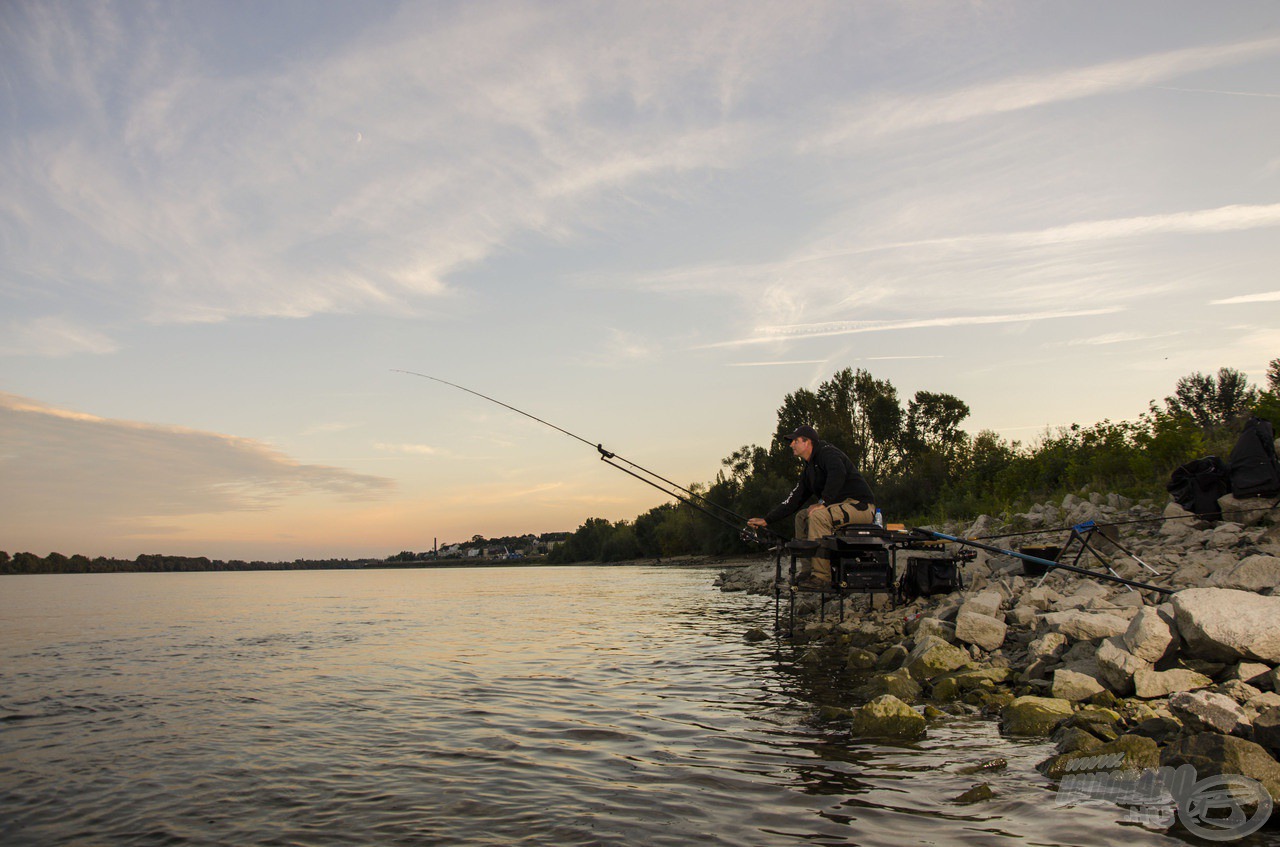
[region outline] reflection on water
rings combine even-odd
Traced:
[[[1038,844],[1183,843],[1162,834],[1116,823],[1124,813],[1116,808],[1056,808],[1051,784],[1033,770],[1051,748],[1002,740],[990,723],[960,719],[935,727],[923,742],[896,747],[852,738],[840,726],[815,724],[812,704],[833,696],[798,668],[785,644],[745,642],[745,629],[772,624],[770,601],[715,591],[709,570],[629,567],[350,571],[6,577],[0,585],[0,839],[5,844],[751,844]],[[981,780],[991,783],[997,799],[968,807],[952,799]],[[1008,759],[1008,769],[975,777],[960,768],[995,757]]]

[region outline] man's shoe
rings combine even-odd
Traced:
[[[830,581],[819,579],[811,575],[805,575],[798,578],[795,585],[798,589],[814,591],[830,591],[832,587]]]

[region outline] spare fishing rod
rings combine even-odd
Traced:
[[[420,377],[444,384],[489,401],[551,428],[595,449],[605,463],[649,485],[717,521],[737,531],[744,540],[756,543],[767,543],[759,537],[761,532],[781,542],[783,537],[766,528],[744,527],[748,519],[727,508],[628,459],[604,448],[602,443],[595,443],[575,433],[497,399],[441,378],[413,371],[392,369],[396,372]],[[718,514],[696,503],[691,497],[724,514]],[[669,489],[676,489],[688,496],[683,496]],[[621,462],[630,467],[624,467],[616,462]],[[653,481],[658,480],[670,488]]]
[[[1167,595],[1173,595],[1176,590],[1135,581],[1072,565],[1065,564],[1051,560],[982,543],[975,540],[962,538],[922,528],[912,528],[909,533],[918,537],[924,537],[953,542],[995,553],[1011,556],[1050,569],[1059,569],[1140,589],[1152,591]]]

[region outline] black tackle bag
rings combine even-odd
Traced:
[[[1240,498],[1280,494],[1280,463],[1277,459],[1274,441],[1274,430],[1271,422],[1253,416],[1246,424],[1229,457],[1230,488],[1233,495]]]
[[[957,590],[963,586],[963,579],[956,558],[909,557],[905,570],[899,584],[899,594],[905,601],[919,597],[950,593]]]
[[[1215,455],[1189,462],[1175,469],[1166,487],[1175,502],[1186,510],[1210,520],[1221,520],[1222,515],[1217,499],[1231,491],[1228,466]]]

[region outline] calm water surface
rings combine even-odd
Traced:
[[[1122,823],[1123,809],[1055,807],[1052,785],[1033,769],[1052,747],[1008,742],[987,722],[956,719],[915,745],[891,746],[850,738],[846,730],[814,722],[814,701],[824,696],[798,670],[789,647],[743,640],[749,626],[772,627],[771,600],[716,591],[709,569],[623,567],[32,576],[0,578],[0,843],[7,845],[538,845],[1025,844],[1035,845],[1184,844],[1176,838]],[[985,779],[998,799],[969,807],[952,798]],[[966,777],[959,768],[998,756],[1010,761],[1003,772]]]

